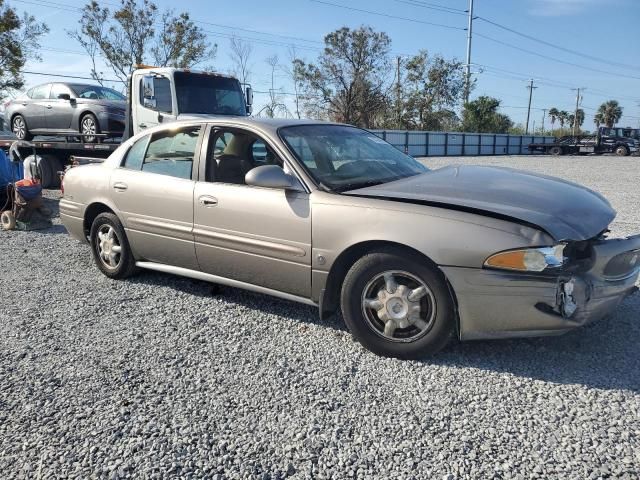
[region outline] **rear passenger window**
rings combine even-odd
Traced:
[[[145,155],[142,167],[142,171],[187,179],[191,179],[193,162],[201,128],[200,126],[195,126],[176,130],[164,131],[153,134]]]
[[[125,168],[136,170],[140,170],[144,159],[144,156],[149,139],[148,135],[137,140],[129,150],[125,158],[124,162],[122,166]]]

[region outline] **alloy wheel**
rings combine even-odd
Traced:
[[[96,247],[99,259],[106,268],[113,269],[118,268],[121,258],[122,249],[120,240],[114,228],[111,225],[105,224],[99,228],[96,240]]]
[[[433,326],[436,316],[436,302],[434,294],[428,286],[416,276],[404,271],[387,271],[375,276],[365,287],[362,297],[362,311],[369,327],[378,335],[388,340],[396,342],[412,342],[425,335]]]
[[[83,137],[84,141],[90,143],[94,141],[95,137],[90,135],[95,135],[97,132],[97,126],[95,121],[93,117],[89,115],[82,119],[81,129],[81,133],[86,136]]]
[[[23,118],[19,116],[18,116],[14,118],[13,123],[13,132],[19,140],[23,140],[26,136],[26,126],[25,122]]]

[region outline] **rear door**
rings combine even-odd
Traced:
[[[128,151],[120,168],[115,168],[110,178],[111,196],[122,214],[125,227],[132,248],[138,258],[159,263],[197,270],[198,266],[195,254],[193,236],[193,223],[194,165],[201,140],[203,127],[199,124],[158,132],[142,137]]]
[[[30,98],[26,98],[20,101],[23,107],[22,112],[28,127],[30,131],[46,128],[45,112],[46,106],[49,102],[49,93],[51,88],[51,84],[46,84],[35,87],[29,91],[30,93]]]
[[[48,101],[45,106],[45,122],[47,130],[58,131],[72,129],[77,130],[79,126],[72,126],[71,123],[77,107],[71,101],[58,98],[60,94],[67,94],[72,98],[76,96],[72,92],[65,84],[53,83],[51,89]]]

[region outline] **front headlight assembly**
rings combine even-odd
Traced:
[[[564,250],[567,244],[559,244],[551,247],[543,247],[512,250],[500,252],[493,255],[486,259],[484,263],[484,267],[506,270],[528,272],[541,272],[560,268],[565,264],[566,260],[564,256]]]

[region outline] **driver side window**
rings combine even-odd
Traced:
[[[212,182],[245,185],[245,176],[252,169],[256,167],[269,164],[282,166],[283,162],[266,142],[252,133],[236,129],[218,130],[213,137],[205,168],[205,181]]]

